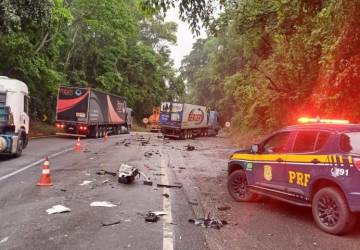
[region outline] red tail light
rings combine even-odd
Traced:
[[[61,125],[57,123],[56,126],[58,128],[60,128]]]
[[[80,126],[79,129],[81,130],[85,130],[83,131],[87,130],[87,127],[85,126]]]
[[[353,158],[354,164],[358,171],[359,170],[360,172],[360,158]]]
[[[60,127],[63,128],[66,126],[63,124],[61,124]]]

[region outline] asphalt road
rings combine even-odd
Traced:
[[[163,140],[155,134],[133,133],[129,135],[111,136],[106,143],[101,139],[81,140],[85,150],[78,152],[72,151],[76,140],[68,138],[47,138],[32,140],[20,158],[0,158],[0,249],[144,249],[155,250],[190,249],[322,249],[359,249],[360,226],[351,234],[339,237],[327,234],[318,229],[312,219],[311,210],[268,199],[255,203],[235,203],[228,195],[226,189],[226,169],[228,156],[235,148],[231,146],[226,138],[217,137],[199,138],[195,140]],[[136,179],[132,185],[119,184],[113,175],[97,175],[98,170],[116,171],[122,163],[135,166],[148,175],[153,182],[152,186],[143,185],[143,179]],[[221,230],[196,226],[187,221],[193,218],[203,218],[208,215],[229,222]],[[53,187],[40,187],[36,185],[40,177],[44,156],[50,156],[50,168]],[[167,213],[156,223],[145,222],[144,215],[149,211],[163,211]],[[69,213],[47,215],[46,210],[60,204],[72,209]],[[109,201],[117,207],[90,207],[93,201]],[[156,184],[182,184],[182,188],[159,188]],[[194,151],[185,150],[188,143],[196,147]],[[220,211],[223,206],[228,206],[228,210]],[[79,185],[85,181],[92,181],[86,185]],[[103,224],[119,223],[109,227]]]

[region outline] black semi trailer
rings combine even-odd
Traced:
[[[113,134],[119,134],[123,132],[129,132],[131,127],[129,116],[133,116],[132,112],[127,113],[126,100],[125,98],[116,95],[105,93],[101,91],[89,88],[60,87],[58,93],[56,112],[56,126],[59,132],[56,134],[97,138],[104,137],[106,133]]]

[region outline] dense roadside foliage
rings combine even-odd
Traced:
[[[358,16],[360,5],[359,1],[333,0],[273,0],[267,1],[253,0],[229,1],[217,1],[222,7],[222,11],[217,18],[205,23],[210,36],[206,39],[199,39],[188,56],[182,61],[182,74],[188,83],[190,101],[211,106],[220,110],[226,120],[230,118],[235,126],[244,130],[256,128],[264,132],[288,124],[295,123],[297,117],[302,115],[349,119],[354,122],[360,122],[360,99],[358,95],[360,88],[360,20]],[[203,13],[214,5],[216,1],[197,1],[202,3],[202,9],[195,5],[188,6],[187,12],[193,8]],[[173,1],[152,0],[161,6],[167,3],[186,4],[186,0]],[[193,16],[183,13],[189,19],[195,20]]]
[[[127,97],[129,106],[134,108],[139,118],[151,111],[153,106],[158,104],[162,99],[182,99],[184,94],[184,86],[182,78],[177,76],[173,66],[168,45],[175,42],[176,23],[164,23],[164,18],[155,10],[145,10],[141,6],[141,1],[127,0],[16,0],[5,0],[0,2],[0,74],[19,79],[27,83],[31,93],[31,109],[33,118],[40,118],[45,114],[52,120],[54,116],[57,89],[59,85],[78,86],[90,86]]]

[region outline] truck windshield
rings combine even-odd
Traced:
[[[340,149],[345,152],[349,153],[360,154],[360,132],[348,132],[350,133],[345,133],[341,135],[340,140]]]
[[[161,111],[164,112],[181,112],[183,108],[183,104],[181,103],[177,103],[166,102],[162,103],[161,107]]]

